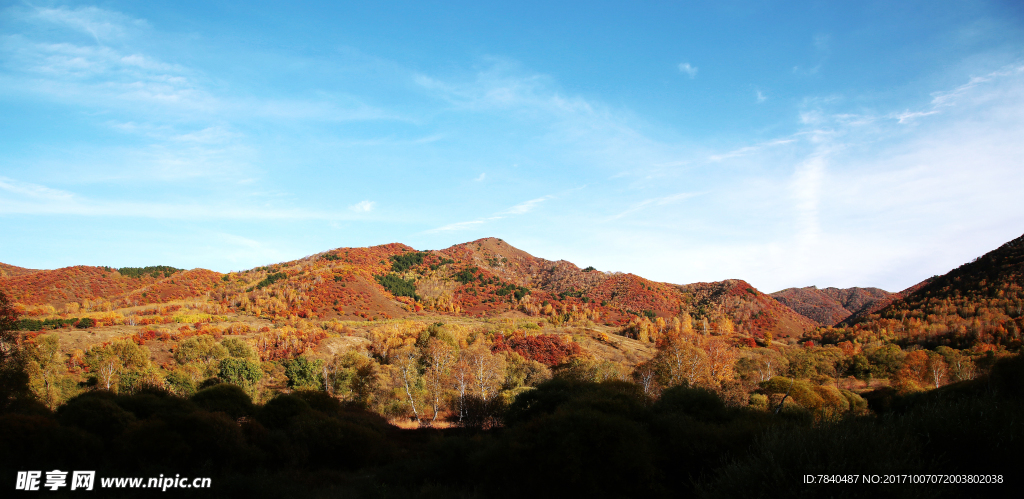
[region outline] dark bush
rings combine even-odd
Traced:
[[[565,407],[555,413],[536,418],[511,430],[490,462],[501,462],[501,469],[489,469],[491,494],[506,497],[648,497],[658,491],[658,472],[654,462],[650,436],[639,422],[617,415],[580,407]]]
[[[309,411],[300,413],[292,417],[287,428],[287,433],[293,443],[304,448],[308,453],[308,465],[314,467],[354,469],[373,464],[379,463],[386,454],[387,444],[385,435],[367,427],[352,422],[330,417],[318,411]]]
[[[664,391],[652,409],[658,413],[665,413],[684,414],[699,421],[712,422],[724,422],[727,418],[727,412],[725,404],[717,393],[702,387],[693,387],[675,386]]]
[[[57,417],[62,425],[77,427],[104,438],[111,438],[123,433],[136,418],[133,414],[125,410],[114,401],[115,396],[108,392],[96,391],[87,393],[70,400],[58,410]]]
[[[191,401],[203,409],[212,412],[224,412],[233,418],[237,418],[253,414],[254,407],[250,398],[240,387],[234,385],[221,383],[201,390],[191,397]]]
[[[636,384],[620,381],[607,381],[600,383],[585,382],[562,378],[555,378],[538,385],[536,389],[521,393],[510,406],[506,415],[506,421],[509,426],[521,424],[544,415],[552,414],[564,407],[579,409],[587,408],[636,419],[643,419],[649,400]]]
[[[265,404],[260,410],[257,415],[257,419],[268,428],[272,429],[285,427],[288,423],[290,419],[301,414],[309,413],[313,410],[308,403],[299,396],[292,394],[282,394],[275,397]]]

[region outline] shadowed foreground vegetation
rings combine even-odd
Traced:
[[[159,390],[143,390],[127,396],[101,390],[86,392],[51,411],[19,390],[7,371],[3,412],[0,416],[0,474],[11,479],[21,470],[97,470],[97,476],[212,476],[214,497],[813,497],[994,497],[1013,489],[1024,428],[1024,360],[1020,356],[999,360],[988,376],[916,394],[881,393],[870,399],[878,414],[813,412],[788,403],[779,411],[728,407],[715,392],[701,388],[673,387],[652,400],[635,383],[625,381],[585,382],[557,377],[519,395],[509,406],[468,404],[470,425],[461,428],[400,430],[358,406],[344,404],[324,392],[300,391],[279,396],[256,406],[243,389],[224,383],[204,388],[188,399]],[[1003,474],[1005,485],[804,485],[802,475],[817,474]],[[500,424],[487,430],[472,425],[486,420]],[[123,497],[154,494],[148,491],[121,491]],[[172,490],[165,494],[186,497],[196,491]]]

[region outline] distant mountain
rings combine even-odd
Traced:
[[[870,309],[873,305],[889,298],[893,294],[877,288],[841,288],[829,287],[821,290],[814,286],[800,288],[790,288],[772,293],[772,297],[802,315],[814,321],[820,326],[831,326],[841,322],[851,316]]]
[[[860,314],[848,318],[833,331],[815,332],[823,341],[832,342],[845,339],[886,338],[905,344],[921,344],[929,346],[947,345],[959,348],[988,345],[1002,345],[1014,348],[1021,346],[1021,332],[1024,327],[1024,236],[1021,236],[980,257],[941,276],[937,276],[873,304]]]
[[[816,325],[814,321],[795,312],[769,295],[760,292],[744,281],[740,280],[727,280],[713,283],[698,283],[679,286],[691,307],[691,313],[699,316],[722,315],[731,319],[739,333],[760,337],[766,332],[770,332],[775,338],[797,336]]]
[[[686,313],[715,332],[727,317],[731,332],[759,337],[768,331],[776,337],[793,336],[814,327],[815,323],[740,280],[680,285],[651,281],[633,274],[583,269],[568,261],[540,259],[497,238],[485,238],[440,250],[422,251],[397,243],[365,248],[339,248],[300,259],[227,274],[200,269],[162,273],[133,269],[124,276],[115,269],[80,266],[0,278],[0,283],[18,303],[37,306],[48,304],[58,309],[74,302],[87,309],[98,300],[109,302],[114,309],[205,295],[229,309],[261,316],[294,316],[322,319],[360,320],[397,318],[439,313],[475,317],[494,317],[510,313],[521,313],[558,323],[574,319],[616,325],[638,320],[670,319]]]
[[[857,310],[836,325],[849,325],[854,323],[862,318],[875,313],[888,306],[895,301],[906,297],[925,286],[929,280],[925,280],[898,292],[889,294],[866,304],[861,309]]]

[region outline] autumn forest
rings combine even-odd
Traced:
[[[226,274],[163,265],[139,268],[83,266],[41,271],[0,263],[0,467],[8,478],[20,470],[93,467],[108,476],[209,475],[219,497],[787,497],[796,496],[991,497],[1002,493],[998,484],[805,484],[803,475],[890,474],[1001,474],[1009,482],[1024,430],[1024,361],[1020,357],[1024,319],[1024,235],[955,269],[895,293],[874,288],[793,288],[767,294],[740,280],[675,285],[533,256],[500,239],[486,238],[435,251],[420,251],[402,244],[330,250],[301,259]]]

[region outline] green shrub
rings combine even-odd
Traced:
[[[117,269],[120,275],[135,278],[140,278],[147,275],[157,278],[162,277],[169,277],[170,275],[183,270],[169,266],[162,266],[132,267],[125,267]]]
[[[287,279],[288,275],[282,272],[277,272],[269,275],[265,278],[255,285],[254,289],[260,289],[267,286],[271,285],[278,281]]]
[[[467,284],[471,282],[476,278],[475,273],[479,270],[475,267],[471,267],[462,270],[457,273],[453,276],[457,281],[463,284]]]
[[[244,388],[250,388],[255,386],[263,376],[263,372],[260,364],[254,361],[236,358],[227,358],[220,361],[220,369],[219,376],[223,381],[237,385]]]
[[[413,252],[400,255],[392,255],[390,258],[392,262],[392,272],[403,272],[414,266],[422,264],[423,260],[427,253],[423,252]]]
[[[168,373],[165,378],[165,381],[172,392],[179,396],[190,397],[196,393],[197,387],[191,376],[187,373],[177,369]]]
[[[318,390],[323,386],[322,367],[324,361],[319,359],[311,360],[305,357],[300,357],[287,362],[285,366],[285,373],[288,379],[288,386],[297,390]]]
[[[419,298],[415,291],[415,280],[407,280],[403,279],[397,274],[392,273],[384,276],[375,276],[376,281],[380,284],[389,292],[396,296],[408,296],[418,301]]]
[[[257,357],[253,348],[245,341],[239,338],[227,338],[220,343],[227,351],[231,357],[242,359],[254,359]]]

